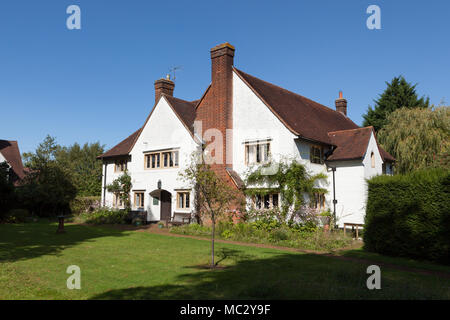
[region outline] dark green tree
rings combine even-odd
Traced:
[[[429,98],[422,97],[418,98],[416,91],[417,84],[413,85],[407,82],[403,76],[399,76],[392,79],[390,83],[386,82],[387,87],[377,100],[374,100],[375,104],[373,109],[369,106],[367,113],[363,115],[364,120],[363,125],[366,126],[373,126],[377,132],[386,125],[388,115],[398,109],[403,107],[411,109],[412,108],[429,108]]]
[[[35,152],[27,153],[24,154],[25,164],[30,170],[25,179],[23,184],[18,190],[18,195],[22,206],[26,207],[32,212],[40,216],[55,216],[59,214],[63,214],[69,212],[69,203],[76,195],[76,189],[72,182],[71,172],[70,169],[62,166],[56,161],[56,153],[59,147],[56,143],[55,138],[48,136],[40,143]]]
[[[100,196],[101,194],[102,163],[96,157],[104,152],[104,147],[98,142],[95,143],[85,143],[81,148],[80,144],[76,143],[68,147],[58,147],[55,153],[55,159],[61,166],[70,170],[73,183],[77,189],[77,196]]]
[[[0,165],[0,221],[8,211],[13,208],[15,201],[15,191],[14,186],[10,178],[9,165],[5,162],[1,162]]]

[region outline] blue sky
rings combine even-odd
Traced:
[[[450,26],[447,21],[450,14],[450,1],[378,1],[348,0],[312,1],[194,1],[144,1],[60,0],[32,1],[17,0],[0,2],[0,139],[18,140],[22,152],[34,150],[47,134],[54,136],[61,145],[98,141],[110,148],[140,127],[151,110],[154,102],[153,81],[166,75],[171,65],[184,67],[177,73],[175,96],[189,100],[198,99],[210,82],[210,65],[209,48],[227,41],[236,47],[235,66],[246,72],[332,107],[340,89],[348,101],[348,114],[357,124],[362,124],[362,115],[384,89],[385,83],[401,73],[409,82],[418,83],[418,94],[429,96],[432,103],[439,104],[443,98],[450,105]],[[66,25],[66,9],[71,3],[81,7],[81,30],[67,30]],[[381,7],[381,30],[369,30],[366,26],[367,6],[375,4]]]

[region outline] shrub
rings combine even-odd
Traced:
[[[377,176],[368,181],[368,196],[367,211],[365,219],[365,234],[364,238],[366,250],[394,256],[401,256],[450,263],[450,171],[441,169],[429,169],[404,175],[388,176]]]
[[[211,228],[206,226],[201,225],[196,223],[191,223],[193,224],[187,224],[171,228],[170,231],[171,232],[179,234],[193,235],[198,236],[210,236],[211,234]]]
[[[223,221],[218,224],[216,231],[220,238],[230,240],[253,243],[272,244],[283,246],[312,250],[325,250],[329,251],[349,246],[353,239],[349,236],[344,236],[342,232],[325,233],[314,226],[306,226],[302,224],[294,224],[290,226],[287,224],[283,224],[275,220],[266,219],[263,219],[252,222],[241,222],[234,224],[229,222]],[[180,234],[211,237],[211,227],[197,224],[189,224],[170,228],[170,232]]]
[[[125,210],[117,210],[106,208],[102,208],[90,213],[84,213],[80,215],[84,222],[90,224],[125,224],[128,217],[128,212]]]
[[[72,213],[76,214],[90,212],[94,211],[94,210],[99,208],[100,206],[101,197],[93,196],[91,196],[81,197],[78,196],[70,202],[70,208]]]
[[[13,209],[8,212],[5,218],[5,222],[10,223],[22,223],[26,222],[28,217],[29,217],[29,211],[25,209]]]

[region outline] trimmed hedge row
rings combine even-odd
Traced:
[[[404,175],[386,176],[378,176],[368,180],[368,200],[365,221],[364,249],[386,255],[410,257],[417,259],[425,259],[450,264],[450,171],[441,169],[428,169]]]

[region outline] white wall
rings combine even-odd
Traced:
[[[382,167],[383,161],[377,145],[375,137],[372,131],[369,141],[365,156],[364,156],[363,160],[363,164],[365,169],[365,176],[366,178],[370,178],[376,175],[378,175],[382,174]],[[371,163],[371,154],[373,151],[375,158],[375,166],[376,167],[372,168]]]
[[[298,157],[298,150],[294,140],[297,137],[291,132],[284,125],[241,79],[234,71],[233,74],[233,169],[243,177],[248,168],[245,164],[245,149],[244,142],[249,141],[267,139],[271,139],[270,146],[273,159],[280,160],[281,155],[288,157]]]
[[[326,170],[326,166],[322,164],[312,164],[310,161],[310,144],[300,139],[288,129],[286,127],[245,83],[239,76],[233,73],[233,169],[244,179],[249,167],[245,165],[245,154],[244,141],[260,140],[270,138],[272,157],[276,162],[284,158],[293,159],[305,165],[311,174],[316,174],[321,172],[329,175]],[[315,186],[331,190],[329,180],[320,182]],[[326,201],[329,206],[331,202],[330,194],[326,194]]]
[[[193,207],[193,196],[191,193],[190,202],[191,202],[190,209],[184,210],[176,210],[176,189],[192,189],[189,185],[181,180],[179,176],[179,172],[183,171],[188,164],[192,153],[195,149],[196,145],[191,135],[172,109],[164,97],[157,104],[130,153],[131,160],[128,164],[128,169],[129,173],[132,178],[132,190],[144,190],[144,195],[145,209],[148,213],[147,221],[156,221],[160,220],[160,201],[158,205],[153,205],[153,198],[148,194],[157,188],[158,179],[162,184],[162,189],[169,191],[172,196],[172,212],[190,212]],[[179,152],[179,167],[149,170],[144,168],[144,152],[160,150],[162,149],[177,149]],[[120,175],[114,172],[114,164],[112,161],[107,167],[107,185]],[[107,192],[106,201],[106,206],[112,206],[113,202],[113,195]],[[134,205],[134,192],[132,191],[131,195],[132,205]]]
[[[0,154],[0,163],[5,162],[6,161],[5,157],[1,154],[1,151]]]
[[[345,161],[333,162],[332,166],[336,166],[335,176],[336,194],[337,203],[336,206],[336,213],[338,225],[342,227],[344,223],[354,223],[363,224],[366,204],[366,193],[365,168],[360,160],[354,161]],[[333,193],[331,180],[330,196],[332,209],[332,201]]]

